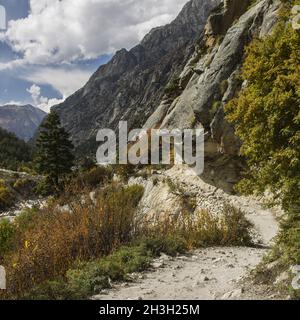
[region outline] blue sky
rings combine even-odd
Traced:
[[[108,61],[116,50],[123,48],[129,49],[140,41],[152,28],[170,22],[178,13],[187,0],[54,0],[0,0],[0,5],[5,6],[8,23],[7,31],[0,31],[0,105],[12,102],[20,104],[30,103],[46,111],[52,106],[60,102],[84,85],[95,70],[102,64]]]

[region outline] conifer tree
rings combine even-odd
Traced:
[[[52,111],[41,126],[39,136],[37,140],[37,148],[35,160],[37,171],[42,174],[46,175],[47,180],[56,190],[60,188],[62,179],[71,172],[74,160],[74,156],[72,152],[74,147],[72,143],[69,139],[69,135],[61,125],[59,117],[56,113]]]

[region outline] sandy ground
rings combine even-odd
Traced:
[[[161,300],[165,299],[178,300],[214,300],[218,299],[227,300],[235,300],[239,299],[252,300],[261,300],[278,298],[271,288],[265,288],[251,283],[247,276],[261,261],[278,230],[278,226],[273,211],[261,208],[256,202],[248,199],[236,198],[233,201],[247,212],[247,216],[253,223],[263,242],[263,248],[236,247],[209,248],[194,251],[188,255],[173,258],[163,255],[154,261],[152,269],[142,274],[133,275],[133,281],[129,283],[115,284],[112,289],[92,298],[98,300],[134,300],[138,299],[149,300]]]

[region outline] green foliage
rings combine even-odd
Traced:
[[[0,168],[10,169],[11,170],[16,170],[22,165],[30,161],[31,159],[31,149],[28,144],[21,140],[17,138],[14,134],[6,132],[6,131],[0,128],[0,151],[1,149],[0,158]]]
[[[274,194],[274,200],[282,205],[286,213],[282,220],[281,229],[271,254],[267,262],[274,262],[274,267],[266,268],[264,264],[258,269],[256,278],[272,285],[277,277],[283,272],[289,270],[290,266],[300,264],[300,125],[300,33],[292,28],[290,21],[291,7],[295,4],[300,4],[299,0],[295,1],[284,1],[280,13],[280,21],[272,34],[263,39],[254,41],[247,50],[247,57],[243,67],[242,78],[247,81],[247,85],[240,95],[227,105],[228,120],[235,124],[237,134],[243,142],[241,153],[247,159],[249,166],[249,171],[244,179],[238,184],[238,189],[245,193],[263,193],[267,190]],[[280,289],[286,293],[291,287],[291,278],[282,284]],[[299,299],[299,292],[290,290],[291,296]]]
[[[180,78],[178,77],[173,77],[165,88],[165,94],[170,97],[177,96],[181,93],[182,89],[180,85]]]
[[[143,238],[141,242],[141,246],[147,251],[152,252],[150,253],[154,256],[158,256],[160,253],[164,253],[171,256],[176,256],[177,254],[181,254],[185,253],[188,249],[187,243],[185,239],[182,237],[174,235],[167,235],[165,236],[161,235],[157,235],[155,236],[150,237],[146,238]]]
[[[32,194],[32,189],[34,189],[35,188],[37,183],[33,179],[27,178],[20,178],[16,180],[13,185],[13,189],[24,196],[28,196]]]
[[[291,206],[300,206],[300,88],[300,34],[283,22],[278,25],[273,34],[262,40],[254,40],[247,50],[247,57],[243,67],[242,78],[247,81],[247,87],[241,92],[239,96],[227,105],[228,120],[235,124],[236,132],[243,142],[241,152],[247,159],[250,169],[248,177],[241,182],[239,187],[242,192],[251,192],[255,191],[262,192],[267,189],[273,192],[283,203],[286,210]]]
[[[4,210],[8,208],[13,205],[14,201],[14,197],[11,191],[8,187],[4,182],[5,181],[0,180],[0,210]]]
[[[12,223],[8,222],[10,221],[6,219],[2,219],[1,221],[0,219],[0,261],[2,256],[3,257],[6,252],[11,248],[12,244],[13,237],[15,232],[15,229]]]
[[[87,187],[94,188],[100,185],[102,185],[106,182],[111,181],[111,180],[113,176],[113,171],[111,167],[107,167],[99,166],[97,167],[93,167],[88,170],[81,173],[74,179],[77,181],[72,181],[76,183],[77,183],[83,187]]]
[[[167,240],[162,237],[153,239],[145,239],[133,246],[121,247],[112,254],[99,260],[88,262],[79,262],[71,269],[67,271],[65,280],[61,278],[54,281],[47,281],[36,287],[22,298],[31,299],[53,299],[57,300],[76,299],[84,299],[95,294],[99,293],[104,289],[110,288],[110,281],[123,281],[127,280],[129,274],[136,272],[141,272],[149,268],[154,257],[158,256],[162,252],[175,254],[185,252],[182,246],[183,240],[179,240],[171,239]]]
[[[35,160],[36,166],[38,172],[47,176],[47,183],[49,180],[49,186],[53,186],[54,188],[59,190],[61,187],[61,183],[63,179],[67,174],[71,173],[71,169],[73,165],[74,157],[73,152],[72,154],[73,147],[68,134],[61,126],[59,117],[55,112],[51,112],[40,128],[40,133],[37,142],[36,148],[37,148]]]
[[[28,209],[25,209],[17,216],[16,217],[13,224],[15,225],[16,230],[18,230],[18,235],[22,234],[27,231],[33,229],[35,226],[36,220],[38,219],[39,211],[37,208],[30,208],[32,209],[26,208]]]
[[[13,222],[11,222],[7,219],[4,218],[0,219],[0,259],[10,252],[14,250],[20,239],[25,232],[31,229],[35,226],[36,220],[39,214],[36,208],[30,209],[25,209],[15,218]]]

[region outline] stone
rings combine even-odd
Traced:
[[[241,297],[241,296],[244,292],[244,290],[242,289],[236,289],[234,290],[226,293],[222,296],[222,300],[236,299]]]
[[[286,270],[285,272],[281,273],[276,279],[274,283],[274,285],[277,285],[283,282],[288,280],[289,278],[289,274]]]

